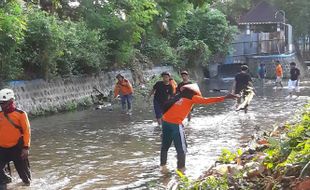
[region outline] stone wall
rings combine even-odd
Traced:
[[[306,76],[307,72],[305,69],[305,66],[300,63],[296,55],[294,54],[290,54],[292,55],[281,55],[261,56],[254,56],[250,58],[248,58],[247,62],[249,66],[250,72],[255,76],[257,76],[257,72],[259,64],[265,64],[267,72],[266,77],[272,79],[276,78],[275,73],[276,65],[275,60],[279,60],[282,66],[283,70],[283,77],[285,78],[289,78],[290,76],[290,64],[291,62],[295,62],[297,64],[297,68],[299,68],[301,72],[301,77],[302,77]]]
[[[107,96],[111,90],[113,90],[116,81],[115,77],[117,73],[122,73],[125,77],[131,81],[133,81],[133,75],[131,71],[127,70],[121,70],[112,72],[102,73],[96,76],[84,76],[74,77],[63,79],[59,79],[48,82],[42,80],[22,81],[18,81],[10,82],[9,87],[13,89],[16,95],[16,100],[19,107],[24,110],[31,114],[35,115],[42,114],[51,110],[64,110],[64,107],[71,103],[76,103],[83,102],[87,98],[89,99],[93,91],[93,87],[95,86],[99,89]],[[173,71],[173,67],[155,67],[155,68],[143,71],[143,76],[145,81],[149,80],[153,75],[157,75],[164,71]]]

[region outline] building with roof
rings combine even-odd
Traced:
[[[259,64],[264,63],[267,69],[267,76],[271,78],[274,77],[275,61],[278,60],[284,63],[283,66],[285,71],[283,75],[288,76],[289,74],[289,62],[293,61],[297,62],[298,61],[294,52],[292,40],[292,26],[288,24],[288,21],[285,16],[285,12],[277,8],[273,5],[263,0],[258,3],[249,11],[239,19],[238,24],[239,34],[235,38],[232,44],[231,51],[229,55],[226,58],[223,65],[225,68],[225,64],[248,64],[252,73],[256,73],[257,68]]]
[[[261,1],[249,11],[249,12],[242,16],[238,22],[238,27],[241,33],[238,35],[233,43],[234,48],[236,51],[234,55],[255,55],[278,54],[293,53],[292,38],[292,28],[287,22],[284,11],[278,9],[274,6],[267,2],[263,0]]]
[[[278,15],[277,16],[278,9],[265,1],[260,1],[260,3],[259,3],[248,12],[246,14],[242,16],[238,22],[239,25],[253,25],[251,26],[260,25],[268,25],[272,26],[272,25],[276,24],[276,25],[280,23],[283,24],[284,20],[286,22],[284,17],[286,16],[284,14]]]

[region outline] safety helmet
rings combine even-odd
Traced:
[[[162,78],[164,76],[169,76],[170,77],[171,76],[169,72],[165,71],[166,72],[162,72],[161,74]]]
[[[116,75],[117,80],[119,77],[124,78],[124,76],[120,73]]]
[[[5,88],[5,89],[0,90],[0,102],[3,102],[8,101],[12,99],[16,99],[15,98],[13,90]]]

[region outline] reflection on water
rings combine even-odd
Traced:
[[[168,159],[170,173],[163,174],[158,170],[161,131],[151,119],[153,118],[152,106],[143,101],[139,101],[139,108],[137,104],[132,116],[122,115],[117,108],[110,112],[106,110],[90,110],[56,115],[31,121],[32,127],[32,138],[31,161],[33,176],[33,183],[30,189],[46,189],[50,190],[63,189],[72,189],[76,190],[85,189],[156,189],[166,184],[175,174],[176,162],[175,151],[173,146],[169,152]],[[192,178],[196,178],[216,160],[222,148],[226,147],[236,151],[236,147],[246,143],[257,130],[272,130],[273,126],[282,124],[286,120],[293,117],[297,108],[305,104],[308,97],[304,97],[291,100],[286,99],[287,93],[285,89],[276,91],[267,86],[264,90],[260,88],[249,109],[249,113],[245,114],[241,112],[236,113],[233,109],[234,101],[205,106],[196,106],[191,122],[185,125],[188,147],[186,174]],[[305,86],[302,90],[302,95],[310,95],[309,86]],[[206,92],[207,96],[217,96],[222,94]]]

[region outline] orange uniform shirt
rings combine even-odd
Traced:
[[[281,64],[280,66],[279,64],[276,68],[276,76],[281,77],[283,76],[283,72]]]
[[[121,93],[123,95],[127,95],[133,93],[133,88],[130,82],[126,79],[125,79],[121,82],[117,82],[116,86],[115,84],[114,93],[114,97],[115,97]]]
[[[0,147],[7,148],[9,148],[15,146],[18,142],[18,141],[22,134],[20,133],[19,129],[15,128],[8,120],[5,116],[3,112],[0,112]],[[22,128],[23,132],[24,147],[30,147],[30,135],[31,137],[30,126],[29,121],[27,115],[24,111],[18,110],[8,114],[8,116],[13,122],[14,123]]]
[[[178,86],[175,80],[171,79],[169,82],[172,87],[173,91],[173,94],[176,94],[177,86]]]
[[[175,124],[182,124],[183,121],[187,116],[191,110],[193,105],[196,104],[208,104],[213,103],[220,102],[224,101],[224,97],[217,97],[207,98],[197,95],[196,95],[191,98],[193,99],[183,98],[182,98],[172,105],[172,106],[165,114],[164,112],[163,119],[164,121]]]

